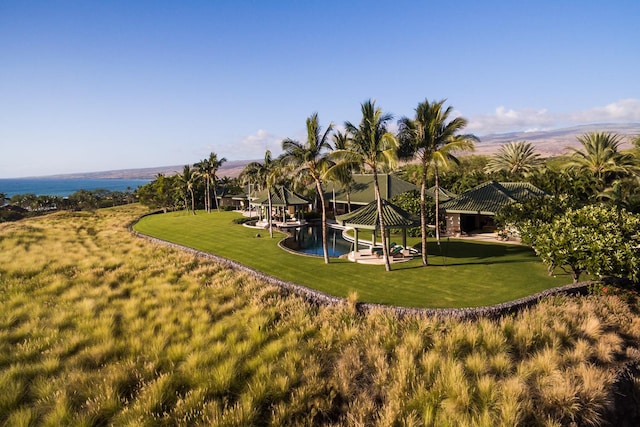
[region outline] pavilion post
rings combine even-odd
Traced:
[[[358,251],[358,228],[355,228],[354,231],[355,242],[354,245],[354,252],[353,250],[354,256],[354,260],[356,257],[356,255]]]

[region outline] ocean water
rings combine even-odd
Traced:
[[[28,194],[58,196],[64,197],[80,190],[96,190],[101,189],[113,191],[121,191],[134,190],[138,187],[150,182],[150,180],[144,179],[70,179],[26,178],[19,178],[17,179],[0,179],[0,193],[4,193],[8,199],[17,194]]]

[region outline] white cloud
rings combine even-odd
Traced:
[[[524,109],[518,110],[508,109],[503,106],[498,106],[493,114],[482,114],[469,118],[468,131],[481,135],[486,134],[516,131],[544,130],[556,127],[593,123],[622,122],[640,122],[640,99],[623,99],[601,107],[595,107],[587,110],[562,113],[556,113],[550,112],[546,109]]]
[[[570,120],[578,123],[623,122],[635,122],[640,121],[640,99],[624,99],[607,105],[603,107],[596,107],[590,110],[574,113],[569,116]]]
[[[527,129],[543,129],[554,126],[556,122],[556,118],[545,109],[526,109],[518,110],[508,109],[503,106],[497,107],[494,114],[490,114],[480,115],[470,118],[467,130],[479,134],[496,133]]]
[[[234,146],[229,149],[238,155],[233,158],[251,159],[258,158],[263,158],[266,150],[270,150],[274,156],[279,154],[281,150],[281,138],[262,129],[259,129],[255,134],[249,135],[239,141],[237,145]]]

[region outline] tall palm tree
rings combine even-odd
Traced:
[[[221,166],[228,160],[225,158],[218,159],[217,154],[213,152],[209,155],[208,162],[211,169],[211,173],[210,178],[212,186],[213,194],[215,199],[218,212],[220,212],[220,204],[217,198],[217,184],[218,178],[217,173]],[[211,197],[210,199],[209,199],[211,204]]]
[[[188,165],[184,165],[182,174],[178,174],[178,178],[183,185],[185,189],[189,192],[191,200],[191,211],[195,216],[195,208],[194,187],[196,176],[197,176],[193,168]]]
[[[266,189],[268,200],[268,212],[267,217],[270,236],[273,239],[272,212],[272,207],[271,190],[278,178],[279,169],[278,162],[272,159],[270,150],[266,150],[263,163],[257,162],[252,162],[247,165],[241,174],[240,178],[243,183],[253,183],[258,191],[264,190]]]
[[[355,164],[339,163],[340,164],[335,164],[326,172],[325,176],[328,180],[333,181],[338,183],[346,193],[347,203],[347,208],[348,212],[351,212],[350,194],[354,182],[353,178],[353,174],[359,171],[359,165]],[[334,143],[333,150],[344,150],[348,149],[351,137],[347,132],[342,132],[338,131],[332,135],[332,137]]]
[[[329,258],[327,242],[327,230],[326,207],[324,192],[322,186],[322,177],[330,167],[330,161],[327,154],[332,148],[328,141],[329,135],[333,128],[331,123],[323,133],[318,121],[318,116],[315,112],[306,120],[307,134],[307,141],[302,143],[288,138],[282,141],[282,148],[284,152],[282,157],[282,161],[291,165],[296,173],[306,172],[313,180],[321,203],[322,227],[322,236],[324,259],[325,263],[329,264]]]
[[[620,145],[622,141],[620,135],[609,133],[594,132],[581,135],[578,139],[582,146],[581,150],[570,146],[569,150],[573,152],[571,157],[566,165],[568,171],[575,171],[581,174],[587,174],[596,178],[596,189],[599,193],[604,190],[610,178],[614,178],[618,175],[623,175],[631,173],[635,168],[635,163],[633,157],[630,153],[623,153],[619,151]]]
[[[213,189],[214,197],[217,197],[216,191],[217,173],[218,169],[226,162],[226,158],[218,159],[217,154],[213,152],[211,152],[208,158],[202,160],[194,165],[199,176],[205,181],[206,185],[205,203],[206,211],[210,213],[212,204],[211,189]],[[216,198],[216,203],[218,211],[220,210],[219,204]]]
[[[507,172],[510,176],[523,177],[538,170],[542,163],[542,160],[531,143],[524,141],[506,143],[500,149],[489,161],[483,170],[487,173]]]
[[[345,122],[346,131],[352,136],[347,149],[334,151],[333,158],[340,162],[348,164],[361,164],[373,173],[374,188],[379,220],[379,225],[383,241],[383,252],[386,271],[390,271],[389,251],[386,242],[386,229],[383,214],[378,178],[378,172],[395,167],[397,160],[397,154],[398,142],[394,135],[387,131],[387,124],[392,119],[392,115],[383,113],[381,109],[376,107],[374,101],[368,100],[361,105],[362,118],[358,126],[349,122]]]
[[[469,134],[463,135],[458,134],[467,124],[467,120],[461,117],[449,119],[454,107],[443,108],[445,100],[430,102],[426,100],[417,106],[415,119],[404,118],[400,119],[399,138],[401,143],[400,150],[400,158],[417,158],[421,166],[421,188],[420,192],[422,251],[422,257],[423,265],[428,265],[427,248],[427,223],[426,198],[427,172],[429,168],[433,169],[435,180],[435,223],[436,238],[439,242],[439,168],[446,168],[452,162],[457,163],[459,162],[454,153],[460,151],[473,150],[474,142],[478,140],[475,136]]]
[[[193,165],[196,171],[197,176],[203,179],[205,183],[205,200],[204,198],[206,212],[210,212],[211,210],[210,190],[211,174],[212,174],[211,165],[208,159],[204,159],[199,162]]]

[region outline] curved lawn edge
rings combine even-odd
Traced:
[[[425,316],[430,317],[453,318],[463,320],[484,317],[493,318],[516,312],[536,304],[542,299],[556,295],[581,295],[586,294],[590,285],[607,282],[615,283],[619,280],[611,278],[598,281],[587,281],[549,289],[515,300],[489,306],[454,308],[413,308],[372,303],[358,302],[354,305],[359,312],[365,312],[373,310],[383,310],[391,312],[400,317],[407,316]],[[256,278],[281,289],[285,294],[292,293],[315,305],[335,306],[345,304],[347,299],[335,296],[292,282],[283,280],[247,266],[239,262],[208,252],[201,251],[193,248],[154,237],[141,233],[132,228],[141,218],[163,212],[159,211],[145,214],[132,221],[127,227],[134,236],[214,261],[230,269],[247,273]]]

